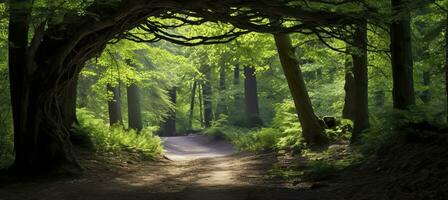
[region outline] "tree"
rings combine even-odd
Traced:
[[[170,110],[166,119],[164,123],[161,128],[161,134],[159,135],[166,136],[175,136],[176,134],[176,113],[175,108],[171,110]],[[174,105],[176,105],[177,97],[176,92],[176,88],[174,87],[168,91],[171,103]]]
[[[369,121],[368,98],[368,70],[367,47],[367,22],[362,22],[356,26],[354,36],[354,44],[357,45],[357,51],[352,54],[353,64],[354,87],[355,99],[354,105],[356,109],[354,111],[354,127],[353,134],[351,140],[353,142],[357,142],[359,139],[362,132],[369,127]]]
[[[212,87],[211,83],[212,79],[211,71],[210,67],[206,66],[208,67],[203,67],[203,72],[205,75],[205,80],[203,80],[202,89],[202,94],[204,110],[204,124],[206,128],[211,127],[211,123],[213,119],[213,114],[212,95]]]
[[[327,143],[328,139],[324,133],[324,129],[318,119],[314,113],[313,109],[299,65],[298,60],[294,56],[294,49],[292,45],[291,41],[288,35],[284,34],[275,34],[274,37],[282,67],[290,89],[291,94],[293,98],[297,114],[302,127],[302,133],[305,140],[309,145],[322,145]]]
[[[108,99],[108,100],[109,122],[111,126],[118,124],[123,125],[121,109],[121,96],[120,89],[119,85],[114,86],[111,84],[107,84],[107,89],[108,93],[112,94],[112,97]]]
[[[15,160],[10,169],[14,173],[21,175],[31,174],[50,171],[56,169],[64,169],[65,172],[74,173],[79,173],[81,169],[72,153],[68,130],[63,126],[69,123],[64,121],[63,118],[59,117],[58,122],[62,121],[62,125],[52,123],[46,120],[48,116],[60,116],[63,114],[68,114],[69,117],[73,117],[73,113],[62,113],[60,109],[54,110],[62,105],[58,103],[56,94],[50,98],[44,94],[49,91],[49,87],[56,87],[59,94],[72,94],[69,90],[73,88],[69,81],[63,82],[43,83],[38,79],[36,80],[29,76],[24,75],[35,73],[35,67],[29,60],[32,52],[37,50],[35,46],[28,47],[28,35],[32,1],[28,0],[10,0],[9,43],[9,60],[12,110],[13,110]],[[68,105],[71,101],[67,99],[58,99]],[[42,26],[35,31],[38,33],[42,30]],[[72,96],[70,95],[61,95],[62,98]],[[58,140],[50,139],[56,137],[53,135],[57,135]],[[41,76],[46,74],[38,74]]]
[[[445,29],[445,82],[446,96],[447,106],[448,104],[448,14],[446,14]],[[447,122],[448,120],[448,109],[447,111]]]
[[[257,89],[257,82],[254,68],[249,66],[245,66],[244,69],[244,73],[245,77],[244,82],[245,106],[246,122],[247,127],[254,127],[262,125],[263,123],[259,116],[258,94]]]
[[[192,125],[194,112],[195,98],[196,94],[197,82],[195,79],[192,86],[191,94],[190,107],[189,119],[188,126],[188,127],[191,131],[192,128]]]
[[[129,129],[133,129],[139,132],[143,129],[141,113],[140,97],[140,93],[138,85],[134,83],[131,83],[127,88],[127,92],[128,112],[128,119]]]
[[[226,87],[226,68],[222,64],[219,70],[219,88],[218,86],[219,93],[219,97],[217,106],[216,117],[219,117],[220,114],[223,114],[227,115],[228,113],[226,97],[227,94],[225,93]]]
[[[355,83],[354,85],[353,68],[353,64],[352,59],[350,55],[346,55],[345,64],[345,82],[344,87],[345,93],[345,97],[342,117],[346,119],[354,120],[354,115],[356,107],[355,106],[355,94],[354,89]]]
[[[413,74],[413,63],[411,39],[410,13],[406,3],[408,1],[400,0],[391,0],[392,6],[392,11],[397,19],[392,22],[390,26],[390,46],[392,62],[393,86],[393,108],[402,110],[406,109],[410,106],[415,104],[415,100]]]

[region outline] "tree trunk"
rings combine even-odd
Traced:
[[[406,109],[410,106],[415,104],[415,98],[413,80],[413,63],[411,39],[410,14],[404,0],[391,0],[393,13],[399,18],[392,23],[390,27],[390,37],[391,43],[390,47],[392,58],[393,89],[393,108],[402,110]]]
[[[78,124],[77,115],[76,117],[77,97],[77,90],[78,80],[79,74],[75,74],[75,77],[66,84],[68,84],[66,89],[62,92],[60,97],[58,101],[60,104],[60,108],[62,113],[63,120],[63,124],[66,130],[71,131],[72,127],[74,124]]]
[[[302,127],[302,134],[305,140],[310,146],[317,145],[323,145],[328,143],[328,139],[324,132],[324,129],[318,119],[314,113],[312,106],[301,71],[299,65],[298,61],[294,55],[294,49],[292,45],[291,41],[288,35],[282,34],[278,34],[274,36],[279,56],[283,69],[286,78],[293,98],[297,114]]]
[[[123,125],[121,109],[121,98],[120,89],[119,85],[115,86],[110,85],[112,84],[107,84],[107,89],[108,93],[112,93],[112,98],[110,99],[108,99],[108,104],[109,118],[110,126],[112,126],[116,124]]]
[[[216,114],[215,118],[219,117],[219,115],[223,114],[227,115],[228,113],[226,98],[225,89],[226,91],[226,74],[225,67],[223,66],[220,67],[219,87],[219,97]]]
[[[72,152],[69,138],[69,134],[66,127],[68,120],[64,121],[65,110],[73,109],[70,106],[62,107],[64,105],[70,105],[73,101],[68,99],[67,93],[70,87],[70,80],[75,79],[74,74],[67,72],[65,79],[56,80],[43,71],[51,68],[42,64],[39,69],[34,68],[35,63],[29,62],[31,59],[27,53],[28,47],[29,18],[31,11],[31,1],[27,0],[11,0],[10,5],[9,38],[9,63],[11,103],[13,114],[15,160],[10,169],[12,173],[22,176],[30,174],[46,173],[51,171],[59,173],[64,173],[77,174],[82,171]]]
[[[201,127],[204,127],[204,118],[203,109],[204,111],[203,106],[203,97],[202,92],[203,94],[203,87],[201,82],[198,86],[198,91],[199,95],[198,93],[199,105],[200,119]]]
[[[234,77],[233,84],[235,85],[239,85],[240,83],[240,69],[239,64],[235,64],[234,69]]]
[[[212,99],[212,95],[211,76],[211,69],[208,67],[206,67],[204,71],[206,80],[203,83],[202,87],[203,91],[202,90],[203,95],[204,115],[205,128],[211,127],[211,123],[213,119]]]
[[[353,63],[354,86],[355,100],[354,105],[356,109],[354,111],[354,127],[351,142],[357,142],[359,139],[362,132],[369,127],[369,121],[368,98],[368,68],[367,45],[367,22],[359,23],[356,29],[354,35],[354,44],[358,45],[358,49],[357,53],[352,53]]]
[[[245,102],[246,126],[250,127],[256,127],[262,125],[262,121],[259,116],[259,108],[258,99],[257,84],[255,72],[255,69],[251,67],[245,65],[244,69],[245,81],[244,80]]]
[[[161,129],[161,136],[175,136],[176,134],[176,114],[175,107],[174,109],[169,111],[168,115]],[[173,104],[174,105],[176,105],[176,101],[177,97],[176,92],[176,88],[173,88],[169,90],[169,94],[170,100]]]
[[[355,94],[354,90],[355,84],[354,86],[353,67],[353,63],[351,57],[347,54],[345,61],[345,82],[344,86],[345,94],[344,106],[343,108],[342,117],[346,119],[354,120],[354,113],[356,108],[355,105]],[[348,47],[347,50],[349,49],[352,47]]]
[[[190,104],[189,119],[188,127],[190,131],[192,129],[192,125],[194,114],[194,108],[196,92],[197,85],[197,81],[195,80],[193,84],[192,89]]]
[[[139,87],[134,83],[127,87],[128,112],[128,121],[129,129],[133,129],[139,132],[143,129],[141,113],[140,96]]]
[[[447,111],[446,110],[447,123],[448,121],[448,15],[447,13],[445,24],[446,22],[445,29],[445,80],[446,98],[446,105]]]

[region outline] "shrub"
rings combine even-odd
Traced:
[[[162,144],[160,138],[152,134],[157,130],[153,127],[149,127],[145,128],[139,133],[133,130],[126,130],[120,125],[116,125],[109,128],[102,120],[96,119],[92,113],[84,109],[78,109],[78,117],[80,125],[74,127],[74,133],[88,135],[92,143],[95,150],[102,152],[115,152],[117,153],[121,151],[134,151],[142,153],[146,156],[153,158],[162,153]]]

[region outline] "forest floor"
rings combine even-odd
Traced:
[[[85,169],[84,175],[74,178],[45,179],[22,181],[18,181],[0,186],[0,200],[124,200],[128,199],[141,200],[209,200],[283,200],[296,199],[300,200],[351,199],[423,199],[413,193],[413,188],[404,191],[410,191],[411,196],[394,189],[396,187],[397,176],[404,174],[394,171],[395,176],[391,176],[388,170],[377,168],[375,164],[370,163],[371,167],[366,168],[354,166],[340,172],[308,181],[300,178],[286,179],[275,176],[272,170],[277,166],[301,166],[306,165],[306,159],[270,153],[263,154],[241,153],[235,153],[231,145],[223,141],[210,139],[204,136],[187,136],[181,137],[165,138],[165,157],[157,160],[144,160],[138,153],[130,152],[120,156],[115,155],[95,154],[83,149],[76,149],[79,158]],[[413,181],[422,174],[406,171]],[[437,195],[427,199],[444,199],[444,195]],[[401,177],[402,181],[408,179]],[[443,151],[444,157],[447,151]]]

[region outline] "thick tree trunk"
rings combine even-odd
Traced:
[[[244,80],[245,102],[246,126],[250,127],[255,127],[259,126],[263,124],[261,119],[259,116],[259,108],[258,99],[257,84],[255,72],[255,69],[251,67],[245,65],[244,69],[245,81]]]
[[[353,62],[354,87],[355,99],[354,106],[355,104],[354,121],[354,127],[351,142],[357,142],[359,139],[362,132],[369,127],[369,121],[368,98],[368,68],[367,45],[367,22],[358,24],[356,28],[354,35],[354,41],[357,46],[358,51],[352,54]]]
[[[354,120],[354,113],[356,108],[355,105],[355,94],[354,89],[355,85],[354,84],[353,67],[353,63],[351,58],[352,57],[347,55],[345,61],[345,82],[344,86],[345,94],[344,106],[343,108],[342,117],[346,119]],[[351,48],[352,47],[348,47],[347,49]]]
[[[393,89],[393,102],[394,108],[402,110],[406,109],[410,106],[415,104],[415,98],[413,80],[413,62],[411,41],[411,37],[410,14],[404,0],[391,0],[394,14],[399,18],[392,23],[390,27],[390,37],[391,43],[390,47],[392,58]]]
[[[68,105],[70,101],[64,98],[64,94],[67,90],[69,84],[69,80],[73,80],[73,74],[66,74],[70,77],[69,79],[53,80],[48,76],[45,82],[38,78],[39,75],[43,75],[44,71],[34,71],[37,70],[44,70],[45,66],[38,69],[33,68],[34,63],[30,63],[27,55],[29,20],[31,1],[25,0],[11,0],[10,5],[9,40],[9,63],[11,99],[13,113],[14,135],[15,160],[10,169],[13,173],[23,176],[30,174],[45,173],[52,171],[59,173],[79,173],[81,169],[73,155],[69,138],[69,133],[64,125],[63,114],[60,101],[64,101],[63,105]],[[34,72],[32,76],[26,76]],[[27,3],[26,7],[22,6]]]
[[[211,127],[211,123],[213,119],[212,97],[212,93],[211,76],[211,71],[209,67],[206,67],[204,70],[206,80],[203,82],[202,89],[203,97],[204,115],[205,128]]]
[[[324,132],[324,129],[318,119],[314,113],[312,106],[301,71],[299,65],[298,60],[294,56],[294,49],[292,45],[291,41],[288,35],[282,34],[278,34],[274,36],[278,52],[285,76],[287,80],[294,102],[297,114],[302,127],[302,133],[305,140],[310,146],[317,145],[323,145],[328,143],[328,139]]]
[[[69,80],[67,84],[67,88],[61,92],[61,96],[58,99],[58,100],[62,114],[63,120],[63,124],[66,130],[71,131],[72,127],[74,124],[78,124],[77,115],[76,117],[77,97],[77,91],[78,79],[79,75],[75,73],[75,77],[71,80]]]
[[[175,136],[176,134],[176,112],[174,107],[174,110],[170,110],[166,119],[161,129],[161,136]],[[173,103],[173,105],[176,105],[177,96],[176,93],[176,88],[173,88],[169,90],[169,95],[171,103]]]
[[[195,97],[196,95],[197,81],[194,81],[192,88],[190,104],[189,118],[188,127],[191,131],[192,127],[192,126],[194,114]]]
[[[219,87],[219,96],[216,114],[215,118],[219,117],[219,115],[223,114],[227,115],[228,113],[226,98],[225,89],[226,91],[226,71],[224,66],[221,66],[220,68]]]
[[[116,124],[123,125],[122,115],[121,108],[121,98],[120,89],[119,85],[115,86],[110,85],[112,84],[107,84],[107,89],[108,93],[112,93],[112,99],[108,99],[108,106],[109,118],[110,126],[112,126]]]
[[[129,129],[133,129],[139,132],[143,129],[141,113],[140,96],[139,88],[136,84],[132,84],[127,87],[127,91],[128,111],[128,121]]]

